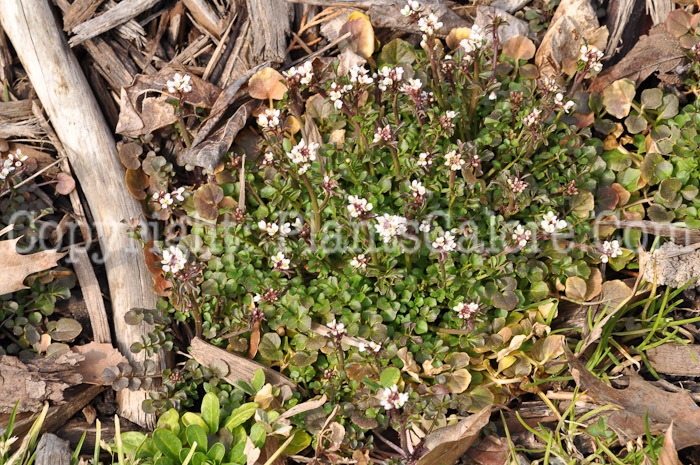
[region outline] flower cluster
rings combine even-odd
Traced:
[[[282,252],[278,252],[278,253],[272,256],[271,260],[273,264],[273,270],[284,271],[289,270],[290,264],[290,259],[286,258]]]
[[[283,236],[288,236],[291,232],[291,227],[289,222],[284,223],[280,226],[275,222],[267,222],[263,219],[258,222],[258,226],[260,230],[264,231],[271,237],[273,237],[279,233]]]
[[[457,312],[457,317],[463,320],[468,320],[478,313],[479,309],[479,305],[474,302],[465,303],[461,302],[453,307],[453,311]]]
[[[395,67],[383,66],[378,73],[378,84],[377,86],[380,90],[385,91],[389,88],[392,87],[402,80],[404,69],[401,67]]]
[[[390,125],[385,125],[387,126],[376,128],[373,138],[373,143],[382,143],[380,142],[389,143],[394,140],[394,135],[392,129]]]
[[[423,152],[419,154],[417,162],[417,165],[422,167],[426,167],[432,164],[432,161],[429,154],[427,152]]]
[[[413,18],[417,18],[422,10],[422,5],[418,2],[414,0],[408,0],[407,4],[402,8],[401,7],[400,13],[405,16]]]
[[[349,203],[347,207],[349,213],[352,218],[358,218],[362,216],[369,212],[373,209],[373,205],[363,198],[356,196],[351,195],[347,198]]]
[[[620,246],[619,241],[615,240],[611,241],[604,241],[602,247],[601,262],[606,263],[611,259],[622,255],[623,252]]]
[[[457,171],[461,170],[465,163],[460,154],[458,154],[456,150],[451,150],[445,154],[445,166],[449,166],[452,171]]]
[[[525,247],[530,240],[533,233],[529,230],[525,230],[521,224],[518,224],[515,228],[511,238],[516,242],[519,247]]]
[[[334,319],[327,325],[332,335],[339,339],[345,336],[347,333],[345,326],[342,322],[339,322],[335,319]]]
[[[0,181],[6,180],[9,175],[16,170],[23,166],[23,162],[27,160],[27,156],[22,154],[21,150],[18,148],[14,154],[10,153],[7,158],[3,162],[2,167],[0,170]]]
[[[286,78],[289,83],[299,83],[303,85],[309,85],[312,81],[314,76],[313,71],[312,63],[308,61],[298,67],[292,67],[288,70],[283,72],[283,76]]]
[[[350,75],[350,82],[362,85],[369,85],[374,82],[373,78],[370,76],[368,70],[364,66],[354,65],[349,69]]]
[[[427,191],[420,181],[416,180],[413,180],[410,185],[411,193],[413,197],[417,200],[422,201]]]
[[[439,19],[437,15],[433,13],[431,13],[426,16],[420,17],[418,22],[418,26],[421,32],[423,32],[423,41],[430,37],[434,36],[436,32],[442,28],[443,24]]]
[[[526,116],[523,119],[523,124],[527,127],[531,128],[537,125],[538,122],[541,114],[541,110],[537,108],[533,108],[531,112]]]
[[[381,344],[375,343],[374,341],[370,341],[368,344],[362,343],[359,344],[358,348],[359,352],[364,352],[368,350],[368,349],[375,353],[375,354],[381,351],[382,347]]]
[[[382,216],[377,218],[377,223],[375,228],[382,238],[384,243],[388,243],[395,237],[405,234],[407,230],[407,219],[401,216],[385,214]]]
[[[265,130],[271,130],[277,128],[280,124],[280,110],[276,109],[266,109],[258,115],[257,121],[259,126]]]
[[[161,268],[165,272],[176,273],[184,269],[187,262],[184,252],[179,248],[175,246],[171,246],[162,252]]]
[[[335,108],[339,110],[343,107],[343,103],[342,98],[344,94],[353,89],[352,85],[348,84],[341,87],[341,86],[334,82],[331,85],[331,89],[329,93],[329,97]]]
[[[516,177],[508,177],[506,180],[509,188],[513,194],[517,195],[525,191],[530,185],[519,177],[515,176]]]
[[[556,93],[555,95],[554,102],[556,106],[560,107],[568,114],[574,106],[575,105],[574,101],[570,100],[564,102],[564,97],[562,93]]]
[[[602,65],[601,60],[604,56],[603,52],[599,50],[593,46],[582,45],[580,49],[580,60],[586,64],[587,68],[592,70],[599,73],[602,69]]]
[[[552,234],[557,232],[567,227],[567,222],[564,220],[559,220],[557,216],[554,212],[550,211],[546,214],[541,222],[541,226],[545,232]]]
[[[363,271],[366,269],[369,259],[364,255],[366,254],[360,254],[354,257],[351,259],[350,264],[355,270]]]
[[[385,388],[381,391],[379,399],[383,408],[388,411],[394,409],[400,409],[408,401],[409,397],[409,393],[398,393],[398,386],[395,384],[388,388]]]
[[[484,43],[484,37],[483,30],[479,26],[475,25],[470,29],[468,37],[460,41],[460,46],[469,54],[474,52],[482,47]]]
[[[446,231],[442,236],[438,236],[432,243],[433,248],[441,253],[447,253],[456,250],[457,246],[454,235],[450,231]]]
[[[175,73],[173,80],[168,80],[166,83],[169,93],[178,93],[176,92],[188,93],[192,91],[191,78],[188,74],[182,75],[179,73]]]
[[[185,200],[184,195],[185,187],[181,187],[169,193],[165,192],[157,192],[153,194],[152,199],[160,204],[161,209],[164,210],[172,206],[175,201],[181,202]]]
[[[299,174],[303,174],[311,167],[311,162],[316,160],[316,152],[320,144],[313,142],[307,145],[303,138],[297,145],[292,148],[291,152],[288,152],[287,155],[294,164],[298,165],[297,169]]]

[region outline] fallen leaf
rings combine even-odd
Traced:
[[[92,425],[95,421],[97,417],[97,413],[95,409],[92,405],[88,405],[82,409],[82,412],[86,419],[86,421],[88,425]]]
[[[327,400],[327,397],[324,393],[320,398],[306,401],[300,404],[294,406],[287,410],[278,417],[272,423],[283,420],[283,419],[290,418],[301,413],[319,408],[325,404]]]
[[[341,36],[349,32],[352,34],[351,38],[343,44],[341,42],[341,48],[350,47],[353,52],[366,59],[373,55],[375,47],[375,37],[373,28],[368,16],[361,12],[357,11],[353,11],[349,16],[349,20],[342,27],[339,32]]]
[[[468,450],[467,454],[477,465],[507,465],[509,449],[507,439],[494,436],[487,436],[478,444],[473,446]]]
[[[224,196],[223,190],[220,186],[213,184],[206,184],[195,190],[194,198],[194,202],[197,213],[204,219],[215,220],[218,216],[218,205],[222,200]]]
[[[265,67],[249,78],[248,87],[249,94],[252,98],[262,100],[281,100],[284,96],[287,90],[283,76],[277,71],[270,67]]]
[[[481,430],[488,424],[491,410],[491,406],[489,406],[463,420],[456,424],[441,428],[433,432],[424,438],[422,445],[428,452],[418,460],[417,465],[433,465],[437,464],[452,465],[467,451],[478,437]]]
[[[514,60],[529,60],[535,56],[536,49],[534,43],[529,38],[522,36],[517,36],[503,43],[503,47],[502,52],[505,56]]]
[[[567,278],[566,283],[565,293],[568,298],[578,301],[584,301],[586,297],[587,285],[585,281],[581,278],[577,276],[572,276]]]
[[[65,253],[58,253],[55,251],[43,251],[27,255],[21,255],[17,253],[16,246],[21,237],[16,239],[0,241],[0,264],[2,262],[3,272],[0,276],[0,295],[11,293],[23,289],[28,288],[22,283],[28,275],[48,269],[57,266],[58,260],[65,256]]]
[[[143,152],[143,147],[135,142],[131,142],[120,145],[118,149],[118,155],[122,164],[125,168],[135,170],[141,167],[141,162],[139,157]]]
[[[663,446],[657,462],[658,465],[683,465],[678,456],[673,439],[673,423],[672,421],[665,434]]]
[[[618,63],[612,67],[605,70],[593,79],[589,88],[590,92],[600,92],[613,82],[620,79],[627,78],[633,80],[637,86],[652,74],[657,72],[661,74],[672,73],[687,60],[686,55],[677,38],[668,32],[664,23],[651,28],[649,35],[642,36],[626,56]]]
[[[138,200],[145,200],[147,196],[146,189],[150,186],[149,178],[142,169],[133,170],[127,169],[125,175],[126,184],[128,189],[132,196]]]
[[[603,90],[603,104],[609,113],[618,118],[624,118],[629,114],[636,92],[634,81],[626,78],[617,80]]]
[[[686,376],[695,377],[700,376],[700,345],[694,344],[688,345],[677,343],[666,343],[647,350],[646,354],[652,367],[659,373],[668,374],[676,376]]]
[[[461,41],[467,39],[471,36],[471,28],[465,27],[457,27],[459,28],[454,28],[450,31],[445,40],[448,47],[452,50],[456,49],[459,46]]]
[[[700,422],[700,408],[685,391],[675,392],[668,392],[651,384],[635,373],[629,375],[629,387],[622,389],[616,389],[606,384],[586,369],[585,364],[573,355],[565,344],[563,348],[566,355],[572,375],[577,385],[589,395],[600,402],[615,404],[623,409],[609,414],[607,424],[619,434],[622,444],[646,433],[645,416],[648,416],[648,424],[652,433],[663,433],[673,422],[674,426],[671,436],[677,450],[700,444],[700,430],[697,426]]]
[[[78,363],[76,371],[82,375],[84,383],[101,385],[108,384],[103,381],[102,376],[105,369],[110,366],[116,366],[120,363],[128,363],[127,359],[115,348],[111,344],[107,343],[91,342],[87,344],[73,347],[72,351],[83,356],[85,359]]]
[[[519,36],[529,36],[533,34],[529,28],[528,23],[510,14],[505,11],[491,6],[479,5],[477,8],[476,17],[474,20],[474,25],[479,27],[483,30],[489,31],[485,35],[486,43],[489,47],[493,41],[493,37],[490,26],[496,16],[502,20],[498,28],[499,42],[504,43],[513,38]]]

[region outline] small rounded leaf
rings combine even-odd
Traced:
[[[529,38],[522,36],[516,36],[503,43],[503,49],[502,51],[503,55],[514,60],[529,60],[534,57],[536,49],[534,43]]]
[[[358,55],[366,59],[373,55],[375,48],[375,37],[372,25],[368,17],[364,14],[355,10],[349,15],[349,19],[341,28],[339,34],[341,36],[351,32],[350,44],[353,51]]]
[[[222,200],[224,196],[223,190],[220,186],[213,184],[206,184],[197,189],[194,195],[194,202],[197,212],[203,219],[214,220],[218,217],[218,205]]]
[[[626,78],[615,81],[603,91],[603,103],[607,111],[614,116],[618,118],[624,118],[630,113],[631,105],[635,95],[635,82]]]
[[[277,71],[270,67],[266,67],[254,74],[250,79],[248,85],[249,93],[252,98],[263,100],[273,99],[274,100],[282,100],[287,90],[283,76]]]

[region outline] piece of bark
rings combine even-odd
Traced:
[[[95,446],[96,430],[96,423],[89,423],[79,416],[71,419],[57,430],[56,435],[69,441],[71,449],[74,451],[82,437],[83,433],[87,433],[81,450],[85,452],[93,451]],[[99,418],[101,425],[100,429],[101,433],[101,439],[109,443],[115,434],[114,420],[112,416],[103,418]],[[137,425],[126,420],[120,418],[120,430],[122,434],[129,431],[138,431],[141,429]]]
[[[205,0],[183,0],[184,5],[198,24],[219,40],[222,34],[221,21],[217,14]]]
[[[65,390],[82,382],[82,376],[74,370],[82,356],[68,352],[57,359],[36,359],[25,363],[12,356],[0,356],[0,391],[8,394],[0,397],[0,413],[10,413],[18,400],[20,401],[17,408],[17,412],[33,412],[41,410],[44,401],[61,402],[65,399],[63,395]]]
[[[70,48],[77,45],[88,39],[90,39],[123,24],[156,5],[160,0],[124,0],[115,6],[99,16],[83,23],[73,28],[74,35],[69,41]]]
[[[113,130],[116,126],[118,120],[119,112],[118,105],[114,98],[112,93],[109,88],[102,74],[96,68],[94,60],[89,59],[86,67],[83,68],[92,89],[110,128]]]
[[[676,343],[666,343],[661,345],[647,350],[646,354],[652,367],[659,373],[667,374],[677,376],[689,376],[696,377],[700,376],[700,345],[687,345]]]
[[[73,28],[82,23],[89,20],[94,17],[97,9],[105,0],[75,0],[70,6],[70,7],[65,13],[63,17],[64,25],[64,31],[71,32]]]
[[[118,348],[129,360],[142,360],[146,354],[136,357],[129,349],[132,343],[140,340],[150,329],[147,325],[131,326],[124,321],[124,314],[132,308],[154,308],[157,299],[150,287],[150,274],[145,265],[143,250],[129,235],[122,221],[142,215],[141,206],[127,191],[123,169],[119,161],[112,134],[107,126],[86,80],[60,29],[46,0],[4,0],[0,15],[0,21],[12,43],[36,92],[40,99],[66,152],[94,216],[96,229],[105,260]],[[133,391],[120,392],[120,411],[123,416],[146,427],[154,426],[155,418],[142,412],[141,403],[148,396],[145,391]],[[161,363],[160,354],[152,358],[158,367]]]
[[[594,78],[589,88],[590,92],[601,92],[612,83],[617,80],[625,78],[631,79],[638,85],[653,73],[666,74],[675,72],[677,67],[687,61],[686,52],[681,46],[679,40],[667,31],[664,23],[652,28],[648,35],[642,36],[629,53],[613,67],[606,69]]]
[[[49,409],[40,432],[53,432],[66,423],[76,413],[81,410],[100,393],[105,389],[103,386],[93,385],[82,385],[67,392],[65,396],[69,401],[62,404],[51,406]],[[31,414],[18,414],[14,424],[13,435],[21,437],[28,432],[35,420],[39,414],[38,412]],[[4,414],[0,416],[0,435],[4,434],[7,426],[10,414]]]
[[[45,433],[42,436],[37,445],[35,463],[37,465],[70,465],[71,451],[69,447],[69,442],[61,439],[57,436],[51,433]]]
[[[295,383],[285,376],[271,368],[265,366],[247,358],[231,353],[210,344],[196,336],[191,342],[191,346],[190,355],[202,365],[209,366],[214,362],[220,360],[226,363],[229,369],[229,373],[223,377],[228,383],[234,384],[239,381],[249,382],[254,376],[256,370],[262,369],[265,375],[266,381],[271,383],[275,386],[279,386],[286,385],[293,389],[297,388]]]
[[[6,37],[3,30],[0,27],[0,82],[13,82],[12,63],[12,57],[11,57]]]
[[[281,63],[285,61],[287,54],[287,38],[291,33],[291,22],[294,18],[293,11],[285,0],[246,0],[247,9],[251,22],[252,38],[252,52],[257,64],[267,60],[276,63]]]
[[[43,131],[39,125],[39,121],[32,113],[32,101],[28,99],[11,102],[0,102],[0,138],[21,137],[37,138],[43,135]]]

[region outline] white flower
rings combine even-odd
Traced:
[[[331,334],[339,338],[344,337],[347,333],[347,332],[343,323],[341,322],[337,322],[335,318],[334,320],[327,325],[330,330]]]
[[[588,63],[589,68],[597,72],[602,71],[602,65],[600,61],[603,57],[604,53],[593,46],[589,47],[588,48],[585,44],[581,46],[580,53],[580,60],[585,63]]]
[[[8,158],[4,160],[2,164],[2,168],[0,170],[0,181],[4,181],[9,175],[17,169],[23,167],[23,162],[29,158],[25,155],[22,155],[21,149],[17,149],[15,153],[8,154]]]
[[[452,171],[456,171],[461,170],[465,163],[461,157],[454,149],[445,154],[445,166],[449,166]]]
[[[506,179],[506,180],[509,187],[512,192],[517,195],[523,192],[529,185],[528,183],[523,181],[517,177],[510,177]]]
[[[359,344],[358,348],[359,352],[364,352],[369,348],[372,352],[377,353],[381,350],[382,347],[381,344],[378,344],[371,340],[368,344],[362,343]]]
[[[403,68],[401,67],[392,68],[388,66],[384,66],[379,70],[378,75],[379,80],[378,83],[378,88],[383,91],[385,91],[390,87],[401,80],[403,76]]]
[[[545,76],[542,81],[543,85],[543,86],[546,90],[550,92],[559,93],[560,89],[558,85],[554,79],[547,76]]]
[[[283,223],[280,227],[280,233],[284,236],[286,236],[290,234],[291,232],[291,226],[289,222],[285,222],[287,223]]]
[[[429,221],[427,220],[426,220],[422,222],[421,223],[418,230],[424,233],[429,233],[431,230],[431,226]]]
[[[395,383],[394,385],[388,388],[384,388],[380,394],[379,398],[383,408],[388,411],[394,409],[399,409],[408,401],[409,397],[409,393],[398,393],[398,387]]]
[[[434,13],[430,13],[428,16],[424,16],[420,18],[418,22],[418,26],[421,31],[428,36],[434,36],[435,32],[441,29],[444,24],[438,20],[440,19]]]
[[[614,258],[623,254],[623,252],[620,246],[619,241],[615,240],[611,241],[604,241],[603,246],[603,251],[601,257],[601,261],[604,263],[608,263],[609,259]]]
[[[393,139],[393,135],[392,130],[390,125],[385,125],[387,126],[376,128],[373,138],[373,143],[383,142],[391,142]]]
[[[351,259],[350,264],[355,270],[363,271],[365,270],[368,262],[368,260],[365,255],[366,254],[360,254],[354,257]]]
[[[383,216],[377,218],[377,223],[375,228],[382,238],[384,243],[388,243],[395,237],[405,234],[407,230],[407,219],[397,215],[384,214]]]
[[[180,271],[185,267],[187,260],[184,255],[184,252],[179,248],[175,246],[171,246],[162,252],[161,268],[166,272],[176,273]]]
[[[275,236],[279,231],[279,227],[276,222],[273,222],[269,223],[264,220],[260,220],[258,224],[259,229],[266,231],[269,236]]]
[[[544,217],[541,223],[541,227],[548,233],[552,234],[567,227],[567,222],[564,220],[559,220],[557,216],[553,211],[549,211]]]
[[[175,73],[173,80],[167,80],[166,84],[168,88],[168,92],[173,93],[180,92],[187,93],[191,92],[192,88],[190,81],[191,81],[191,77],[188,75],[182,75],[179,73]]]
[[[368,70],[362,66],[359,66],[355,64],[349,69],[350,75],[350,80],[352,83],[365,84],[373,84],[373,78],[368,74]]]
[[[467,54],[471,53],[482,47],[484,39],[483,30],[478,26],[473,26],[470,30],[468,37],[460,41],[460,46],[464,49]]]
[[[458,318],[465,320],[470,318],[475,315],[479,311],[479,307],[477,303],[471,302],[467,303],[461,302],[453,307],[453,310],[458,313]]]
[[[429,165],[433,163],[432,162],[429,158],[429,154],[425,152],[423,152],[419,154],[418,160],[417,162],[418,166],[422,166],[424,167]]]
[[[345,92],[344,88],[338,86],[334,81],[331,85],[331,90],[329,93],[329,97],[331,101],[336,109],[341,109],[343,105],[342,97]]]
[[[280,110],[276,109],[271,110],[266,108],[264,111],[258,115],[258,125],[264,129],[273,129],[279,126],[280,122]]]
[[[272,256],[271,259],[273,263],[273,268],[276,270],[288,270],[290,265],[290,260],[286,258],[282,252],[278,252],[277,254]]]
[[[409,17],[417,15],[422,9],[422,7],[420,3],[416,1],[412,0],[408,0],[406,5],[402,9],[401,7],[400,13],[405,16],[409,16]]]
[[[262,296],[258,293],[257,292],[253,298],[253,302],[256,303],[260,303],[258,302],[262,301]]]
[[[445,115],[449,120],[453,120],[457,116],[457,112],[452,110],[447,110],[449,111],[446,111]]]
[[[497,99],[497,94],[495,92],[491,92],[489,95],[488,99],[492,101]]]
[[[305,140],[303,138],[296,146],[292,148],[291,152],[287,152],[287,156],[294,164],[298,165],[298,174],[304,174],[310,166],[310,162],[316,160],[316,152],[319,146],[319,144],[315,142],[310,143],[307,147]]]
[[[275,159],[274,154],[271,152],[267,152],[264,154],[263,165],[271,165],[274,163]]]
[[[453,233],[448,231],[443,234],[442,236],[438,236],[432,243],[432,247],[439,252],[444,253],[450,252],[455,250],[457,246]]]
[[[170,195],[176,200],[179,201],[184,201],[185,197],[184,198],[185,187],[181,187],[170,193]]]
[[[525,247],[530,240],[532,234],[530,230],[525,230],[521,224],[517,224],[513,234],[512,235],[512,239],[517,243],[520,248]]]
[[[300,230],[303,228],[303,222],[300,217],[296,217],[293,224],[295,229]]]
[[[417,198],[421,198],[426,194],[426,190],[425,188],[420,181],[414,179],[411,183],[410,187],[413,197]]]
[[[423,83],[418,79],[409,79],[408,82],[407,82],[402,85],[400,90],[405,93],[415,93],[420,91],[422,87]]]
[[[366,200],[357,196],[349,195],[348,200],[349,204],[347,208],[351,217],[357,218],[367,213],[373,209],[373,205]]]
[[[564,101],[564,97],[562,93],[557,93],[555,96],[554,101],[555,105],[562,107],[564,111],[568,114],[573,107],[574,106],[574,102],[570,100],[565,103]]]
[[[563,108],[565,112],[566,113],[568,114],[573,108],[575,104],[575,102],[571,100],[570,100],[565,103],[563,107]]]
[[[523,124],[526,126],[531,127],[537,124],[539,120],[539,117],[541,113],[541,109],[533,108],[530,114],[523,118]]]
[[[313,68],[311,62],[307,61],[302,65],[298,67],[292,67],[288,70],[282,73],[284,77],[291,81],[297,81],[304,85],[309,85],[313,78]]]

